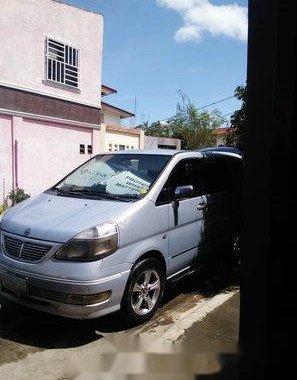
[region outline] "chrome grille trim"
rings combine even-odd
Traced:
[[[38,241],[38,240],[23,239],[20,237],[9,234],[3,233],[2,236],[2,241],[4,252],[6,256],[16,259],[20,261],[34,262],[39,261],[53,249],[53,245]]]

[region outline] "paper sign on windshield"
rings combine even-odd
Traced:
[[[95,166],[90,169],[83,166],[81,169],[74,173],[69,177],[68,182],[71,183],[76,182],[76,185],[81,186],[90,186],[88,187],[99,185],[97,184],[103,183],[115,174],[115,172],[108,164],[104,163],[100,163],[100,164]]]
[[[128,194],[134,195],[137,194],[137,195],[144,191],[148,189],[150,185],[150,182],[144,180],[144,179],[137,176],[133,174],[129,171],[124,171],[111,177],[108,181],[106,189],[109,193],[121,195]]]

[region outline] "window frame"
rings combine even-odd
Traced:
[[[45,39],[45,79],[44,83],[66,88],[73,91],[80,91],[80,84],[81,62],[81,50],[69,43],[56,38],[55,37],[47,36]],[[60,60],[59,60],[50,55],[55,53],[50,52],[49,49],[53,49],[57,51],[59,50],[49,46],[50,43],[63,46],[64,50]],[[59,63],[60,69],[59,79],[56,71],[56,77],[54,80],[49,73],[49,63],[51,59],[51,64],[55,63],[56,70],[58,66],[57,62]],[[67,62],[66,53],[66,48],[69,55],[69,49],[71,49],[72,55],[72,61],[73,59],[77,62],[75,64]],[[76,75],[70,75],[75,72],[76,70]],[[71,78],[75,78],[77,80],[72,80]],[[75,83],[73,84],[69,83],[70,82]],[[61,70],[61,65],[63,67]],[[68,70],[68,73],[65,71]]]
[[[173,188],[171,182],[170,184],[170,180],[173,174],[175,169],[184,162],[187,161],[194,161],[198,163],[201,159],[202,158],[198,158],[195,157],[191,158],[184,158],[178,161],[174,167],[172,169],[166,181],[158,195],[155,204],[156,206],[160,206],[169,204],[174,200],[173,197]],[[168,200],[163,201],[159,199],[161,194],[166,188],[167,186],[168,196]],[[179,202],[185,201],[191,199],[202,197],[205,194],[197,195],[196,194],[192,196],[181,200]]]

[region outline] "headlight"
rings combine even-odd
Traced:
[[[67,243],[55,254],[55,258],[59,260],[81,261],[86,262],[99,260],[113,253],[118,249],[119,243],[118,228],[116,224],[111,222],[107,222],[84,231],[79,234]]]

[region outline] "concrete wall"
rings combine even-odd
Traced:
[[[181,140],[177,139],[169,138],[165,138],[149,136],[144,136],[144,148],[147,149],[158,149],[162,147],[160,146],[164,146],[169,147],[166,149],[173,149],[180,150],[181,148]]]
[[[143,131],[128,128],[124,127],[106,126],[106,132],[104,137],[105,143],[105,151],[116,151],[120,150],[119,144],[125,146],[125,150],[134,149],[144,149],[144,136]]]
[[[131,135],[115,132],[107,131],[106,134],[105,141],[105,145],[106,151],[115,151],[119,150],[119,145],[124,145],[126,150],[127,149],[139,149],[139,135]],[[111,143],[111,148],[110,146]]]
[[[100,102],[103,20],[103,16],[50,0],[0,0],[0,13],[1,17],[0,30],[1,47],[0,52],[0,85],[10,86],[81,103],[98,107]],[[80,49],[80,94],[68,89],[53,87],[43,83],[45,76],[45,43],[47,36]]]
[[[105,125],[120,126],[121,126],[121,120],[120,115],[116,113],[109,110],[105,109],[105,107],[102,107],[103,113],[103,121]]]
[[[0,113],[0,204],[3,200],[3,196],[7,196],[9,192],[13,187],[13,183],[24,190],[31,195],[35,195],[48,188],[53,185],[73,169],[87,160],[92,156],[87,153],[87,145],[93,145],[93,154],[98,153],[100,146],[100,131],[95,129],[84,127],[43,121],[25,118],[17,116],[7,116]],[[86,153],[80,155],[80,144],[84,144]],[[3,179],[6,185],[5,194],[3,194]],[[12,147],[12,138],[12,135],[14,143]]]

